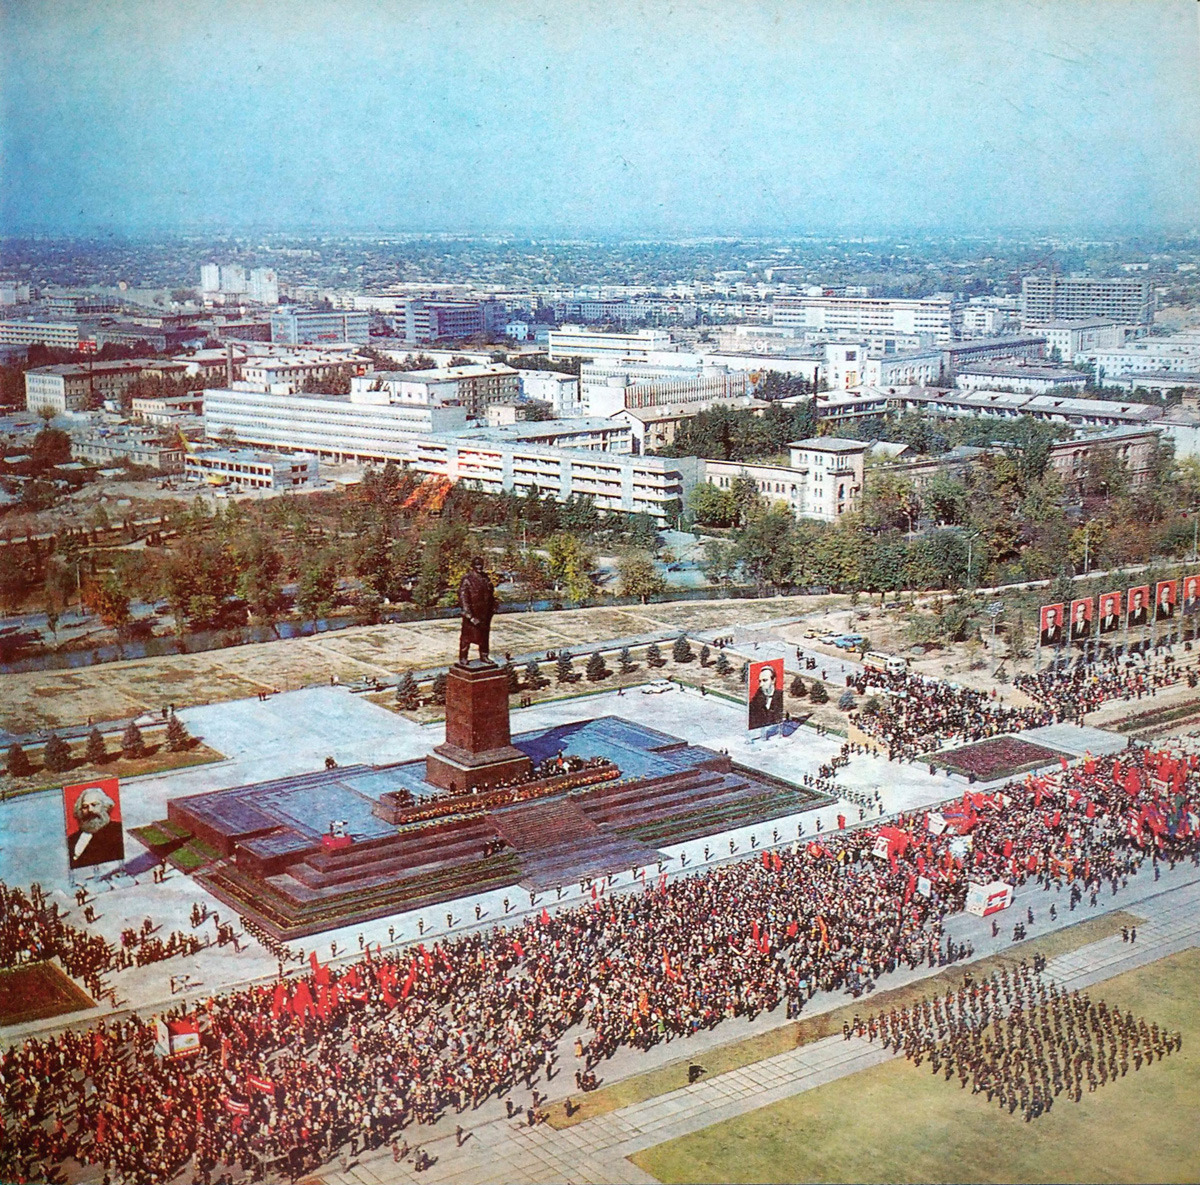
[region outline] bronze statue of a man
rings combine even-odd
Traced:
[[[489,652],[490,624],[495,611],[496,600],[493,586],[484,569],[484,563],[482,557],[475,557],[462,580],[459,589],[459,602],[462,612],[459,646],[459,663],[467,664],[471,644],[477,644],[481,661],[490,663]]]

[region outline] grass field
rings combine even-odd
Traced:
[[[55,965],[48,962],[41,962],[0,971],[0,1026],[14,1025],[61,1015],[95,1007],[95,1002]]]
[[[869,1000],[851,1000],[828,1012],[800,1019],[752,1037],[705,1050],[700,1058],[710,1077],[746,1066],[841,1031],[843,1022],[894,1006],[898,1008],[961,985],[964,967],[958,965],[909,985],[873,994]],[[680,1041],[680,1058],[655,1070],[623,1080],[581,1097],[570,1118],[554,1110],[549,1121],[556,1128],[569,1127],[595,1117],[687,1086],[687,1067],[695,1058],[686,1041]],[[1039,953],[1050,959],[1120,932],[1121,926],[1142,924],[1142,919],[1124,911],[1115,911],[1013,946],[1002,953],[968,965],[975,978],[985,977],[1003,964],[1014,965]]]
[[[1200,1178],[1200,1159],[1195,1126],[1200,1103],[1200,1011],[1196,1007],[1196,986],[1200,979],[1200,950],[1191,949],[1091,988],[1090,995],[1184,1034],[1182,1051],[1085,1095],[1078,1106],[1061,1095],[1052,1112],[1030,1123],[900,1058],[633,1156],[635,1164],[664,1182],[922,1182],[1193,1182]]]

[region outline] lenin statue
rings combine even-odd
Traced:
[[[468,661],[470,644],[477,644],[481,661],[490,663],[489,652],[490,624],[495,611],[495,593],[491,582],[485,571],[482,558],[475,557],[459,586],[459,602],[462,612],[459,646],[459,662],[465,665]]]

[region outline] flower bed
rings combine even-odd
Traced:
[[[931,758],[932,764],[969,778],[973,774],[977,781],[988,782],[998,779],[1007,779],[1041,766],[1056,762],[1063,755],[1058,751],[1010,736],[1003,736],[990,739],[939,754]]]

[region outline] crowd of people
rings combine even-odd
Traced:
[[[329,1160],[338,1150],[378,1147],[412,1124],[426,1124],[452,1109],[459,1113],[548,1076],[558,1042],[572,1030],[581,1034],[582,1075],[624,1046],[643,1049],[781,1007],[794,1018],[816,992],[870,993],[882,976],[899,967],[940,966],[971,952],[945,943],[943,921],[964,906],[968,880],[1042,881],[1046,891],[1095,892],[1134,877],[1146,861],[1200,860],[1197,758],[1138,749],[1010,784],[998,795],[966,795],[932,812],[815,838],[673,880],[648,875],[642,891],[600,894],[584,904],[395,954],[372,952],[338,971],[319,965],[270,985],[231,990],[168,1016],[197,1026],[202,1053],[190,1061],[165,1060],[156,1052],[154,1024],[138,1017],[24,1043],[0,1056],[4,1130],[0,1180],[40,1179],[69,1156],[138,1182],[166,1182],[190,1163],[201,1185],[230,1172],[299,1174]]]
[[[1157,695],[1158,691],[1184,681],[1193,689],[1200,682],[1196,670],[1176,662],[1170,654],[1151,660],[1107,654],[1099,662],[1088,665],[1053,664],[1035,674],[1021,673],[1014,678],[1013,685],[1037,702],[1054,709],[1062,719],[1076,720],[1112,701],[1137,701]]]
[[[1000,703],[994,691],[990,693],[911,674],[892,674],[867,667],[848,682],[858,694],[870,696],[878,701],[869,711],[865,706],[850,714],[850,721],[884,748],[890,760],[916,761],[920,756],[955,740],[964,744],[1008,733],[1055,723],[1061,718],[1052,706],[1018,707]]]
[[[1049,1112],[1060,1094],[1079,1104],[1085,1083],[1089,1092],[1182,1048],[1182,1034],[1169,1032],[1076,991],[1066,993],[1024,962],[1015,970],[1005,966],[980,983],[968,979],[960,989],[872,1017],[855,1029],[901,1053],[918,1067],[928,1059],[931,1074],[942,1074],[947,1083],[957,1076],[960,1088],[983,1094],[1013,1115],[1019,1108],[1027,1123]]]
[[[0,969],[57,958],[66,972],[84,985],[95,999],[103,994],[102,977],[107,973],[197,952],[204,944],[196,936],[175,931],[164,940],[147,929],[126,931],[119,946],[112,945],[102,937],[72,925],[57,902],[48,899],[41,886],[35,883],[26,891],[8,886],[0,880]],[[76,899],[86,910],[90,905],[82,889]]]

